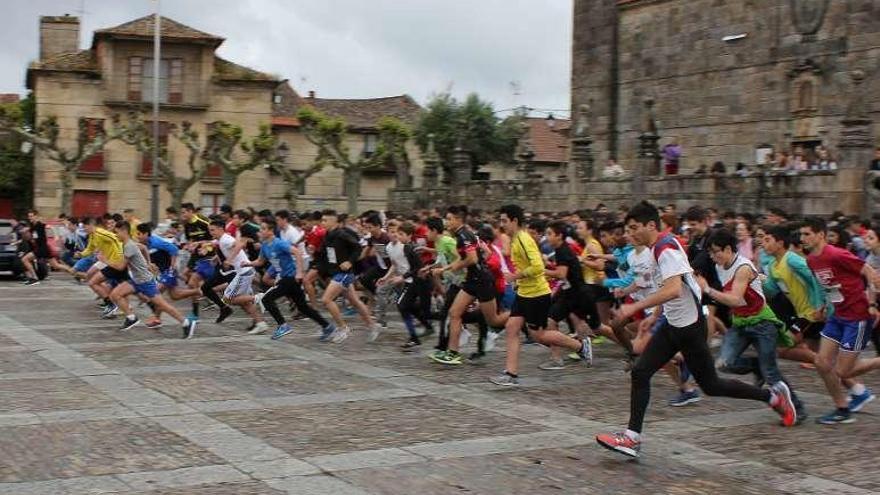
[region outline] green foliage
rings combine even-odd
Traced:
[[[434,146],[445,168],[452,164],[453,153],[460,135],[465,148],[471,155],[473,163],[477,166],[494,161],[508,162],[512,160],[519,131],[517,127],[518,116],[502,120],[498,118],[491,103],[481,100],[477,94],[470,94],[462,103],[447,93],[442,93],[432,98],[420,118],[415,134],[416,141],[424,153],[433,137]]]
[[[17,134],[8,131],[0,134],[0,193],[12,197],[13,203],[21,207],[28,207],[31,203],[31,193],[33,189],[33,153],[26,154],[22,152],[23,139]],[[0,105],[0,119],[5,125],[22,128],[33,126],[33,101],[30,96],[20,102]]]

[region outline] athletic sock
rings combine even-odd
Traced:
[[[848,390],[851,395],[861,395],[865,393],[866,389],[866,388],[863,383],[858,383]]]
[[[634,431],[629,429],[625,430],[624,435],[633,440],[638,441],[640,440],[640,433]]]

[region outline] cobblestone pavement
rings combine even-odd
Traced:
[[[624,424],[628,414],[628,376],[622,371],[621,352],[611,345],[597,346],[595,367],[574,366],[552,373],[536,368],[548,353],[539,346],[525,346],[521,367],[523,388],[499,390],[486,381],[503,367],[503,352],[490,353],[485,364],[447,368],[429,362],[422,353],[404,354],[397,350],[404,331],[396,324],[371,345],[360,330],[342,345],[319,344],[312,323],[295,322],[295,333],[275,343],[266,336],[246,336],[241,311],[221,327],[209,322],[215,313],[207,312],[194,340],[181,341],[179,327],[168,320],[164,329],[117,331],[118,321],[101,321],[88,290],[59,278],[32,288],[0,280],[0,495],[116,493],[152,495],[343,494],[532,494],[536,493],[613,494],[673,493],[678,494],[863,494],[880,492],[874,451],[880,446],[880,402],[868,406],[853,425],[823,428],[810,421],[794,429],[782,429],[774,413],[754,402],[709,398],[686,408],[671,408],[664,403],[674,392],[662,375],[654,380],[654,399],[647,418],[645,447],[642,459],[630,462],[595,445],[595,433]],[[783,370],[815,416],[832,407],[815,372],[784,361]],[[880,393],[880,373],[865,378]]]

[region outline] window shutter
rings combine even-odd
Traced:
[[[142,95],[142,87],[143,61],[142,57],[132,56],[134,57],[129,57],[128,78],[128,84],[127,99],[130,101],[141,101]]]
[[[80,172],[104,172],[104,153],[101,151],[84,161],[81,165],[79,169]],[[92,141],[103,127],[104,119],[86,118],[87,136],[89,142]]]

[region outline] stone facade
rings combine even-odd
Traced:
[[[382,115],[393,115],[413,126],[421,108],[409,97],[369,100],[371,113],[363,114],[361,100],[326,100],[301,98],[287,85],[276,78],[220,58],[215,53],[223,38],[190,28],[171,19],[162,18],[162,59],[175,62],[181,70],[175,75],[169,67],[167,88],[160,102],[160,122],[178,124],[189,120],[204,141],[210,123],[221,120],[241,126],[246,137],[255,135],[261,125],[269,124],[290,149],[289,167],[307,169],[318,150],[304,139],[294,117],[297,105],[310,104],[335,116],[343,116],[352,126],[347,143],[354,154],[363,152],[368,135],[375,137],[375,122]],[[148,77],[132,86],[132,58],[152,59],[152,15],[94,33],[91,47],[81,51],[77,45],[79,22],[76,17],[41,17],[40,42],[42,57],[28,68],[27,85],[35,94],[37,120],[55,115],[61,129],[59,144],[66,149],[75,148],[79,118],[100,119],[108,129],[111,117],[135,107],[150,112]],[[74,180],[72,214],[84,215],[132,208],[143,218],[150,212],[150,177],[143,167],[143,157],[132,147],[116,140],[105,148],[100,164],[82,168]],[[285,208],[281,177],[262,167],[242,174],[237,182],[235,207]],[[62,212],[60,167],[38,150],[35,156],[34,206],[48,217]],[[340,171],[332,168],[309,178],[298,205],[302,208],[335,208],[344,211],[346,203]],[[360,208],[385,208],[388,190],[396,183],[393,172],[366,173],[361,183]],[[209,214],[224,203],[222,176],[209,174],[187,192],[184,200],[200,205]],[[176,138],[168,137],[169,157],[179,176],[187,177],[188,150]],[[414,143],[408,148],[414,176],[420,181],[421,163]],[[160,189],[160,208],[170,205],[172,198],[163,183]]]
[[[685,148],[681,167],[686,170],[721,160],[729,166],[737,162],[755,164],[757,148],[765,144],[784,151],[800,143],[810,146],[825,144],[837,155],[850,83],[848,73],[858,68],[867,72],[864,106],[875,121],[880,109],[880,21],[880,6],[875,0],[575,0],[572,52],[572,109],[588,103],[591,107],[594,148],[599,165],[616,155],[624,167],[634,169],[643,98],[655,98],[661,146],[675,139]]]

